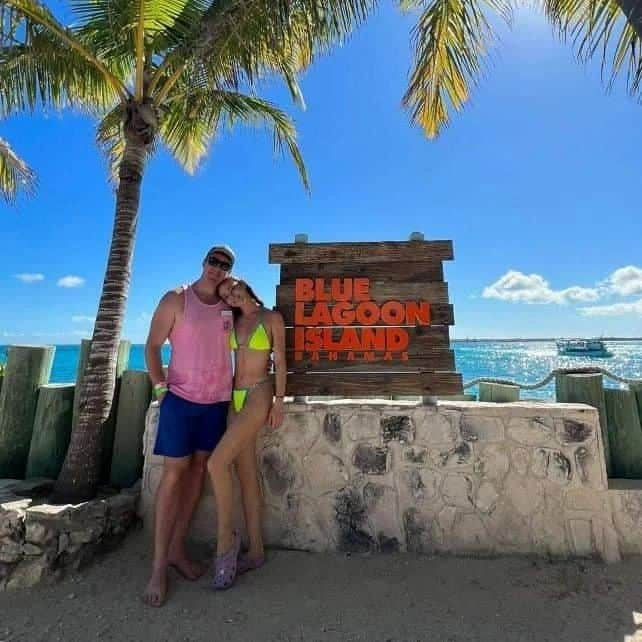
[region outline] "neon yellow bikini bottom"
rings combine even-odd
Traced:
[[[247,387],[233,389],[232,394],[232,404],[235,412],[239,412],[243,409],[252,390],[261,385],[270,381],[269,377],[262,379]]]

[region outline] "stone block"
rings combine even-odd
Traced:
[[[361,494],[355,488],[346,487],[335,494],[335,521],[337,529],[337,543],[339,551],[346,552],[366,553],[376,550],[376,541],[371,532],[369,532],[367,520],[367,507]]]
[[[559,441],[564,445],[586,443],[593,439],[595,434],[595,426],[585,422],[581,422],[566,418],[556,420],[555,425],[556,431]]]
[[[38,545],[27,542],[22,545],[22,551],[25,556],[38,556],[44,554],[44,549]]]
[[[349,480],[349,470],[340,457],[330,452],[316,452],[311,455],[303,457],[303,466],[305,481],[305,487],[309,489],[311,495],[315,496],[324,494],[331,491],[335,491],[344,486]]]
[[[436,473],[428,469],[410,469],[401,471],[396,474],[399,502],[401,508],[412,506],[422,507],[425,501],[434,504],[435,500],[439,498],[439,488],[441,477]]]
[[[342,435],[341,420],[341,416],[337,413],[326,413],[323,422],[323,434],[330,443],[337,444],[341,442]]]
[[[413,443],[415,436],[415,427],[411,416],[405,415],[382,416],[380,422],[382,439],[385,444],[394,440],[404,443]]]
[[[0,542],[0,562],[7,563],[13,563],[19,561],[23,557],[22,545],[21,543],[8,538],[3,538]]]
[[[353,441],[359,441],[371,439],[379,439],[380,435],[379,416],[377,412],[353,411],[346,414],[344,419],[344,413],[341,413],[343,429],[348,436]]]
[[[569,483],[573,475],[573,471],[571,463],[564,453],[558,450],[543,448],[537,448],[534,453],[532,469],[533,474],[536,478],[545,479],[564,485]]]
[[[477,455],[474,465],[474,470],[479,476],[492,481],[501,482],[509,471],[510,465],[509,456],[505,446],[499,444],[486,446],[477,450]]]
[[[405,463],[412,464],[425,465],[427,461],[428,457],[428,451],[426,448],[418,447],[408,447],[403,450],[403,460]]]
[[[423,445],[434,446],[444,445],[449,446],[453,446],[461,440],[460,430],[459,425],[461,413],[444,411],[434,412],[428,412],[425,410],[416,410],[413,414],[415,426],[415,441]]]
[[[26,560],[18,564],[14,569],[7,581],[6,588],[10,590],[17,589],[28,588],[35,585],[41,581],[51,571],[48,560],[42,556],[32,560]]]
[[[380,447],[365,443],[359,443],[354,450],[352,460],[353,465],[361,472],[365,474],[376,475],[383,475],[389,471],[390,461],[389,450],[387,446]]]
[[[472,479],[466,475],[453,473],[449,473],[444,478],[441,488],[441,495],[444,503],[448,505],[471,509],[474,505],[474,501],[473,497],[474,489]]]
[[[479,510],[485,513],[491,513],[494,511],[497,502],[499,498],[499,494],[493,484],[485,480],[480,486],[475,497],[475,507]]]
[[[467,414],[465,413],[462,418],[461,429],[461,436],[465,441],[474,442],[478,441],[491,443],[504,441],[505,437],[504,432],[504,426],[502,420],[496,417],[487,417],[476,415]]]
[[[297,470],[294,459],[290,453],[283,449],[271,447],[263,450],[260,454],[260,466],[264,487],[268,489],[273,496],[282,496],[294,488],[300,476]]]
[[[462,441],[449,450],[433,451],[430,454],[431,460],[435,466],[443,468],[459,468],[463,466],[472,466],[473,462],[473,450],[469,443]]]
[[[289,412],[285,414],[283,424],[279,429],[278,436],[285,449],[293,453],[308,453],[319,437],[321,432],[321,428],[322,414],[311,412]]]
[[[530,446],[553,445],[555,442],[554,421],[549,417],[540,416],[531,418],[525,417],[512,417],[508,422],[508,437],[520,444]]]
[[[527,475],[529,469],[531,456],[530,451],[525,448],[513,448],[510,454],[512,467],[519,474],[523,476]]]
[[[50,528],[39,522],[30,520],[26,522],[25,531],[25,539],[29,542],[36,544],[46,544],[56,537],[56,529],[50,527],[52,526],[51,522],[48,522]]]
[[[434,519],[422,513],[415,508],[412,507],[405,510],[403,514],[403,527],[406,551],[412,553],[422,553],[427,554],[435,552],[440,547],[440,538],[438,535],[438,528]]]

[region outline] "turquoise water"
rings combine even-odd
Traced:
[[[521,342],[517,341],[504,342],[494,341],[481,342],[467,341],[454,341],[453,346],[455,353],[457,371],[463,375],[464,382],[483,376],[509,379],[525,383],[530,383],[543,379],[552,369],[591,366],[602,366],[621,376],[629,378],[642,378],[642,341],[608,341],[607,345],[614,355],[611,359],[593,359],[573,357],[561,357],[557,355],[554,341]],[[79,345],[57,345],[51,379],[54,383],[74,381],[78,361]],[[129,368],[134,369],[145,369],[144,358],[144,346],[135,344],[131,349]],[[522,397],[537,398],[554,398],[554,384],[535,390],[523,392]],[[6,346],[0,346],[0,361],[6,361]],[[169,359],[169,347],[165,346],[163,360],[166,364]]]

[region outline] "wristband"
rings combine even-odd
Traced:
[[[160,384],[155,384],[153,387],[153,391],[154,397],[158,399],[158,397],[167,393],[168,391],[167,385],[163,383],[158,383]]]

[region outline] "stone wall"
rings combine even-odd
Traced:
[[[287,405],[284,425],[277,431],[265,430],[260,434],[257,453],[265,502],[264,526],[267,545],[313,551],[400,551],[481,555],[533,553],[554,556],[598,556],[607,560],[619,559],[618,537],[613,525],[597,411],[587,406],[566,404],[440,402],[438,406],[415,406],[398,402],[341,402]],[[152,404],[147,418],[141,510],[147,525],[151,524],[154,493],[160,478],[162,459],[153,455],[158,409]],[[209,483],[198,508],[192,535],[197,539],[211,539],[215,531],[215,507]]]
[[[0,590],[29,587],[45,579],[56,579],[68,568],[77,568],[92,558],[96,553],[109,548],[120,539],[136,520],[136,511],[140,490],[140,484],[115,495],[76,505],[55,506],[41,502],[53,485],[53,480],[0,480]]]

